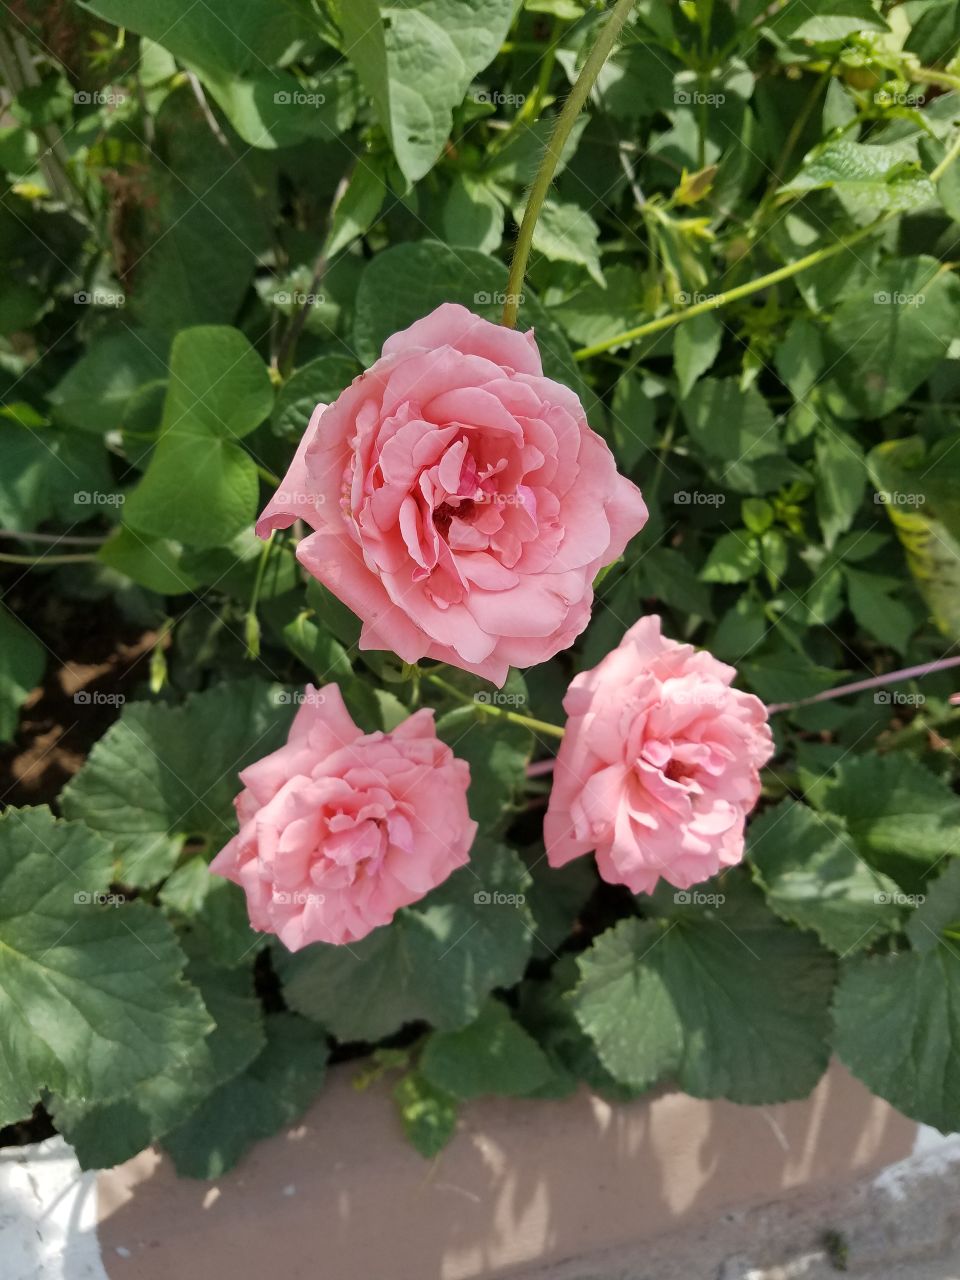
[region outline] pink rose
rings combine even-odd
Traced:
[[[392,650],[407,662],[434,658],[503,684],[510,667],[541,663],[571,644],[589,622],[593,581],[600,568],[617,558],[646,521],[647,511],[638,488],[618,473],[608,445],[589,427],[575,392],[543,375],[533,331],[523,334],[477,317],[460,305],[445,304],[385,342],[381,358],[330,405],[317,407],[283,482],[256,525],[260,537],[301,517],[315,531],[298,544],[301,563],[363,620],[360,648]]]
[[[285,745],[240,773],[244,789],[235,801],[241,830],[214,859],[210,869],[244,888],[252,927],[276,934],[292,952],[311,942],[343,943],[358,940],[375,928],[389,923],[398,909],[419,899],[465,863],[477,828],[466,808],[469,767],[436,737],[432,709],[419,710],[390,733],[363,734],[351,720],[336,684],[316,690],[309,685]]]
[[[626,884],[633,893],[652,892],[659,877],[684,890],[742,859],[745,818],[760,794],[759,770],[774,752],[765,706],[759,699],[729,686],[737,672],[708,653],[663,637],[658,616],[643,617],[596,667],[574,678],[563,702],[569,717],[558,754],[544,830],[548,860],[554,868],[595,849],[600,874],[607,882]]]

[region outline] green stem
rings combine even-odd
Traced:
[[[699,315],[717,310],[731,302],[750,295],[797,274],[828,259],[862,241],[874,232],[886,218],[881,218],[832,244],[817,250],[778,269],[678,311],[672,312],[590,346],[581,348],[573,353],[576,360],[581,361],[608,350],[673,327]]]
[[[931,182],[936,183],[939,179],[954,162],[960,154],[960,132],[959,130],[953,142],[937,166],[931,171],[930,176]]]
[[[253,661],[260,656],[260,629],[257,614],[257,606],[267,564],[273,549],[276,530],[272,530],[262,549],[258,565],[250,601],[245,619],[247,650],[246,656]]]
[[[97,556],[90,553],[50,554],[38,556],[22,555],[7,553],[0,553],[0,563],[5,563],[30,566],[37,566],[85,562],[96,562]]]
[[[588,97],[604,63],[611,52],[635,0],[618,0],[592,48],[563,106],[547,143],[526,204],[511,263],[501,323],[511,328],[516,327],[520,296],[537,220],[550,188],[563,151],[575,121]]]
[[[430,682],[464,705],[472,706],[483,714],[494,714],[537,732],[560,738],[565,735],[562,727],[509,710],[488,702],[482,702],[471,696],[465,694],[436,674],[429,672],[424,677]]]

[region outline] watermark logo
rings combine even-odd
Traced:
[[[926,501],[926,495],[918,493],[910,493],[898,491],[874,492],[874,503],[878,505],[909,506],[922,506]]]
[[[501,291],[490,292],[481,291],[474,294],[473,299],[475,305],[515,305],[520,306],[524,304],[525,298],[524,293],[508,293]]]
[[[315,706],[322,706],[326,700],[325,694],[316,690],[295,691],[279,690],[275,696],[276,705]]]
[[[920,907],[926,900],[926,896],[922,894],[905,894],[899,891],[889,892],[880,891],[874,894],[874,901],[876,905],[888,905],[914,907]]]
[[[887,88],[881,88],[873,93],[873,100],[876,105],[883,106],[897,106],[922,107],[926,101],[926,97],[922,94],[903,91],[891,90]]]
[[[480,691],[474,694],[474,701],[482,705],[515,707],[524,705],[526,701],[525,695],[518,693],[508,693],[501,690],[494,690],[490,691]]]
[[[74,504],[82,506],[113,506],[118,507],[123,505],[126,499],[126,495],[119,492],[85,491],[76,491],[73,496]]]
[[[293,105],[319,107],[324,105],[327,100],[325,94],[298,90],[282,90],[273,93],[273,102],[277,105]]]
[[[282,489],[275,494],[274,501],[284,507],[295,507],[301,505],[311,509],[324,504],[326,495],[318,494],[311,494],[299,491],[289,491]]]
[[[674,903],[681,906],[698,906],[721,907],[727,898],[723,893],[706,893],[696,890],[682,890],[675,893],[673,897]]]
[[[124,894],[95,890],[82,890],[74,893],[73,900],[75,905],[86,905],[118,907],[126,901]]]
[[[90,91],[78,91],[73,94],[74,105],[118,106],[127,100],[127,94],[122,91],[110,89],[98,89]]]
[[[726,496],[720,493],[700,491],[676,491],[673,496],[674,503],[678,505],[704,505],[721,506],[726,502]]]
[[[318,306],[326,303],[326,295],[322,293],[309,293],[294,290],[290,291],[279,291],[273,295],[274,305],[281,306],[293,305],[300,306]]]
[[[80,706],[101,706],[120,707],[124,705],[126,700],[125,695],[118,693],[113,693],[91,690],[79,690],[72,695],[74,704]]]
[[[526,100],[526,94],[505,93],[498,90],[491,91],[478,91],[474,93],[473,98],[475,102],[497,106],[522,106]]]
[[[73,302],[77,305],[90,305],[108,307],[121,307],[125,305],[126,297],[122,292],[114,292],[96,288],[90,290],[80,290],[74,293]]]
[[[926,300],[924,293],[905,293],[898,291],[876,291],[873,296],[874,303],[878,305],[890,305],[916,307],[923,305]]]
[[[698,291],[678,291],[674,296],[675,305],[682,306],[700,304],[715,301],[720,295],[713,293],[706,293]]]
[[[474,503],[480,505],[491,505],[503,507],[514,506],[524,506],[526,502],[526,497],[522,492],[504,493],[495,492],[487,493],[480,492],[473,498]]]
[[[302,890],[283,891],[275,889],[272,893],[272,900],[274,904],[299,906],[316,905],[323,905],[326,900],[325,894]]]
[[[707,93],[697,90],[687,90],[679,89],[674,92],[673,101],[675,105],[714,106],[722,106],[726,100],[726,96],[723,92]]]
[[[481,890],[474,892],[473,900],[476,905],[497,905],[522,906],[526,900],[525,895],[498,891]]]
[[[909,706],[919,706],[925,704],[926,698],[922,693],[908,693],[900,691],[879,690],[874,693],[874,702],[878,705]]]

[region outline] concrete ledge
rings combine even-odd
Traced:
[[[960,1280],[960,1139],[944,1139],[902,1118],[834,1064],[810,1100],[756,1109],[665,1092],[615,1108],[586,1091],[562,1102],[489,1100],[467,1106],[459,1134],[436,1162],[423,1161],[403,1140],[386,1088],[357,1093],[351,1082],[356,1068],[340,1068],[301,1124],[253,1149],[238,1169],[213,1184],[177,1179],[168,1160],[152,1150],[100,1176],[81,1175],[63,1140],[0,1152],[0,1275],[9,1280],[246,1280],[542,1280],[832,1280],[843,1258],[850,1273],[876,1280]]]
[[[625,1251],[789,1193],[840,1188],[911,1154],[917,1129],[834,1065],[809,1101],[756,1109],[666,1093],[614,1108],[586,1091],[560,1103],[493,1099],[468,1106],[460,1132],[434,1165],[405,1145],[385,1089],[356,1093],[349,1068],[339,1070],[300,1126],[255,1148],[239,1168],[212,1186],[176,1179],[169,1162],[152,1152],[98,1178],[100,1240],[108,1274],[128,1280],[201,1280],[221,1272],[239,1280],[281,1273],[285,1280],[317,1280],[319,1259],[325,1276],[358,1280],[467,1280],[512,1277],[532,1267],[551,1268]]]

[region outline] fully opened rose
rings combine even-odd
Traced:
[[[511,665],[524,667],[545,661],[570,645],[589,623],[593,581],[599,569],[617,558],[646,521],[647,510],[637,487],[618,473],[609,447],[587,424],[582,404],[572,390],[544,376],[534,336],[488,322],[459,305],[446,304],[385,342],[381,358],[330,405],[318,406],[282,484],[256,525],[260,536],[302,518],[314,531],[297,545],[302,564],[363,620],[360,648],[391,650],[410,663],[425,657],[448,663],[502,684]]]
[[[284,746],[240,773],[244,789],[235,802],[241,829],[212,862],[211,869],[244,888],[251,922],[256,929],[276,934],[292,952],[311,942],[343,943],[358,940],[377,927],[389,923],[398,909],[419,899],[465,863],[477,828],[467,812],[468,765],[436,737],[431,709],[419,710],[389,733],[363,734],[351,719],[336,684],[318,690],[308,687]]]
[[[740,861],[743,855],[745,818],[760,794],[759,770],[774,752],[765,706],[758,698],[730,687],[736,671],[707,653],[661,636],[659,617],[649,615],[632,627],[618,646],[594,668],[575,677],[563,702],[569,718],[557,758],[544,830],[548,860],[555,868],[593,850],[601,876],[609,882],[626,884],[633,893],[651,892],[660,878],[683,890]]]

